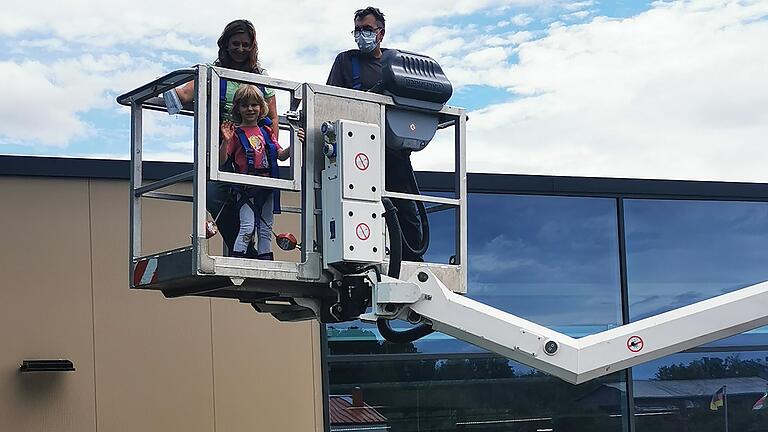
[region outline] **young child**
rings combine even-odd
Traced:
[[[239,87],[233,98],[232,117],[235,122],[224,122],[221,126],[220,160],[224,161],[225,169],[244,174],[277,177],[278,173],[277,160],[286,160],[290,155],[290,151],[281,147],[271,127],[272,121],[267,117],[268,107],[263,94],[256,86],[243,84]],[[235,257],[248,257],[249,243],[253,241],[257,259],[272,260],[273,256],[271,247],[274,212],[280,208],[273,190],[254,186],[236,185],[232,188],[236,196],[235,212],[239,212],[240,226],[231,255]]]

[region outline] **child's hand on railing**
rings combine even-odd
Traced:
[[[297,131],[297,135],[298,139],[302,144],[305,143],[305,132],[303,128],[299,128]]]

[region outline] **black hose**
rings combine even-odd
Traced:
[[[430,232],[426,209],[422,201],[415,201],[421,222],[421,230],[422,232],[420,245],[416,248],[411,246],[405,236],[402,237],[403,246],[409,250],[413,254],[419,256],[423,256],[426,252],[429,246],[430,240]]]
[[[402,231],[399,223],[399,219],[397,213],[397,209],[389,198],[382,198],[382,203],[385,209],[384,216],[387,230],[390,236],[389,261],[388,276],[395,278],[399,278],[401,269],[402,255]]]
[[[384,206],[385,210],[384,216],[387,229],[390,235],[390,258],[389,263],[388,276],[399,279],[402,259],[402,244],[404,243],[402,233],[397,215],[397,209],[388,198],[382,198],[382,202]],[[377,321],[377,327],[382,336],[385,340],[395,343],[409,343],[429,334],[434,332],[430,325],[422,324],[410,329],[402,331],[397,331],[392,328],[389,320],[380,317]]]
[[[425,254],[429,246],[430,240],[430,231],[426,208],[422,201],[415,201],[419,215],[421,228],[421,240],[418,247],[414,247],[410,245],[407,238],[401,236],[404,247],[408,249],[409,252],[420,257]],[[420,195],[420,191],[413,170],[411,169],[410,175],[409,194]]]

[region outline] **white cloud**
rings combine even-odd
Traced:
[[[3,61],[0,65],[0,92],[3,96],[0,100],[0,141],[9,144],[21,144],[28,142],[40,141],[52,146],[65,146],[73,136],[87,134],[88,125],[76,117],[74,110],[60,109],[69,103],[69,92],[54,85],[45,73],[45,67],[38,63],[17,64]]]
[[[66,52],[70,50],[63,40],[55,38],[44,38],[46,39],[26,40],[22,40],[17,43],[17,47],[22,48],[34,48],[36,49],[41,48],[50,51],[57,51]]]
[[[510,21],[514,24],[514,25],[523,27],[526,26],[532,22],[533,22],[533,18],[531,17],[527,14],[523,13],[524,14],[518,14],[512,17]]]
[[[143,114],[143,132],[146,137],[150,137],[154,140],[169,140],[184,139],[191,140],[193,137],[193,121],[191,117],[181,116],[169,116],[166,112],[148,111]]]
[[[592,13],[589,11],[583,10],[581,11],[573,12],[566,15],[561,16],[561,19],[567,21],[577,21],[582,20],[588,17]]]
[[[196,1],[165,5],[174,13],[148,14],[157,5],[150,1],[93,3],[87,0],[73,0],[65,3],[45,1],[31,15],[27,1],[9,0],[0,5],[0,34],[4,34],[9,50],[0,59],[4,64],[0,76],[8,90],[0,101],[0,112],[7,113],[0,125],[0,139],[5,143],[66,147],[73,139],[85,137],[93,127],[84,119],[90,110],[114,106],[114,96],[164,73],[161,61],[174,64],[209,62],[217,56],[215,41],[225,23],[238,16],[263,17],[262,7],[243,0],[228,4],[228,8],[211,8],[208,2]],[[268,20],[252,19],[256,25],[262,62],[272,75],[296,81],[325,82],[332,57],[337,52],[354,46],[349,32],[352,22],[352,12],[360,5],[350,1],[326,3],[320,7],[313,1],[306,0],[287,4],[273,10]],[[445,17],[469,14],[506,3],[501,0],[468,1],[464,0],[449,2],[430,0],[416,6],[404,2],[385,6],[387,23],[394,40],[416,28]],[[50,130],[39,129],[31,133],[32,116],[19,114],[40,106],[44,99],[50,101],[45,107],[36,109],[52,126]],[[454,38],[434,47],[435,55],[460,50],[463,40]],[[45,57],[57,52],[71,55],[67,57]],[[206,19],[199,19],[204,9]],[[520,0],[521,5],[533,0]]]
[[[387,17],[386,45],[421,51],[438,58],[457,89],[467,85],[495,86],[517,99],[473,111],[469,125],[469,166],[470,170],[545,174],[765,180],[762,138],[768,131],[764,107],[768,99],[766,53],[768,2],[711,0],[657,2],[650,11],[625,19],[594,18],[590,23],[575,25],[555,23],[542,32],[508,31],[566,13],[594,13],[599,4],[591,1],[427,1],[418,3],[400,2],[382,5]],[[338,51],[352,47],[351,14],[360,4],[346,1],[319,4],[309,0],[292,2],[272,11],[270,20],[259,20],[263,9],[252,2],[237,1],[224,8],[212,8],[201,0],[166,6],[175,13],[147,14],[156,5],[146,0],[119,3],[78,0],[62,3],[44,1],[31,15],[27,2],[7,0],[0,7],[0,31],[9,49],[0,59],[0,115],[0,143],[65,146],[74,139],[94,133],[87,114],[90,110],[114,107],[114,96],[166,72],[162,62],[174,65],[211,61],[215,55],[215,42],[223,23],[239,16],[254,16],[263,62],[271,75],[296,81],[325,82],[330,61]],[[485,33],[485,25],[473,25],[470,15],[495,16],[518,27],[502,26]],[[419,167],[451,166],[428,150],[416,158]],[[167,129],[168,140],[181,139],[182,130]],[[43,118],[50,128],[36,127]]]
[[[9,61],[0,62],[0,92],[3,96],[0,100],[0,140],[6,144],[11,143],[19,145],[66,147],[73,138],[95,135],[96,126],[88,123],[79,114],[97,108],[110,108],[114,106],[114,96],[119,92],[155,77],[163,72],[158,67],[135,59],[126,54],[98,56],[86,55],[57,61],[49,65],[34,61],[15,62]]]
[[[482,67],[488,64],[497,64],[504,63],[508,56],[507,50],[502,47],[493,47],[479,50],[468,54],[464,59],[465,65],[472,67]]]
[[[591,0],[587,0],[589,1],[580,1],[567,4],[563,5],[563,9],[570,11],[576,11],[585,8],[593,6],[595,2]]]
[[[545,37],[521,44],[517,50],[519,64],[484,72],[484,80],[509,88],[522,97],[507,103],[487,107],[470,114],[468,141],[469,170],[539,174],[691,179],[767,181],[765,139],[768,134],[768,112],[763,109],[768,103],[768,52],[763,41],[768,40],[768,2],[658,2],[652,10],[622,21],[597,18],[585,25],[553,26]],[[423,169],[445,161],[423,158]]]

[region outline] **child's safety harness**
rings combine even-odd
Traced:
[[[265,117],[259,121],[259,128],[264,139],[265,148],[268,166],[264,168],[256,168],[255,152],[244,131],[239,127],[235,127],[235,132],[241,147],[246,157],[246,166],[240,167],[229,158],[226,164],[231,170],[242,174],[259,175],[266,173],[271,177],[279,178],[279,170],[277,160],[278,149],[272,138],[272,134],[267,127],[272,125],[271,119]],[[279,190],[238,184],[232,184],[232,191],[240,197],[234,205],[237,212],[243,205],[248,204],[257,215],[261,213],[261,208],[269,195],[274,193],[273,213],[280,214]]]

